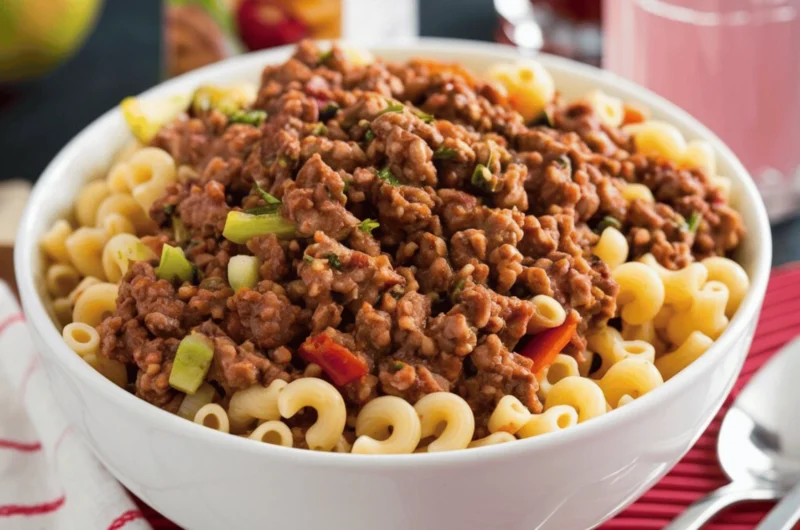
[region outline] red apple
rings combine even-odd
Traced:
[[[237,15],[237,20],[241,41],[251,50],[257,50],[297,42],[306,36],[308,30],[303,22],[294,17],[281,6],[270,0],[244,0],[240,3]]]

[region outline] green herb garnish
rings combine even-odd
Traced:
[[[395,177],[387,167],[377,172],[377,176],[390,184],[395,185],[401,185],[400,181]]]
[[[319,58],[319,64],[323,64],[329,60],[333,55],[333,50],[332,48],[328,50],[320,53]]]
[[[370,142],[375,139],[376,136],[374,132],[370,129],[368,129],[365,133],[364,137],[367,142]]]
[[[339,105],[333,101],[329,101],[325,106],[319,113],[319,117],[320,121],[326,121],[332,119],[337,113],[340,109]]]
[[[400,103],[391,101],[393,100],[386,99],[387,104],[388,106],[384,109],[379,112],[376,116],[377,117],[387,113],[394,112],[402,112],[404,109],[404,105]]]
[[[424,112],[420,110],[416,110],[414,113],[417,117],[421,119],[424,123],[429,124],[435,121],[435,117],[432,115]]]
[[[457,150],[453,148],[449,148],[444,146],[440,146],[434,151],[433,155],[433,159],[444,160],[451,159],[457,154]]]
[[[342,270],[342,265],[340,259],[337,254],[331,253],[330,253],[326,256],[328,261],[331,268],[338,270]]]
[[[697,211],[693,211],[689,218],[688,222],[686,224],[686,228],[690,233],[694,233],[697,231],[700,222],[702,218],[702,214]]]
[[[457,303],[459,297],[461,293],[464,289],[466,284],[466,279],[461,278],[456,284],[450,293],[450,299],[453,304]]]
[[[267,113],[262,110],[257,110],[241,111],[241,110],[233,113],[229,118],[229,124],[240,123],[258,127],[262,124],[267,117]]]
[[[543,110],[538,116],[533,119],[530,123],[531,126],[547,126],[552,128],[554,126],[554,122],[552,113],[547,110]]]
[[[308,264],[312,264],[314,262],[314,258],[308,255],[303,255],[303,261]]]
[[[572,164],[571,160],[568,155],[564,154],[556,158],[555,162],[558,167],[563,169],[567,171],[571,177],[572,173]]]
[[[401,370],[405,367],[405,363],[404,363],[400,361],[393,361],[391,365],[389,367],[389,371],[392,373],[396,373]]]
[[[322,136],[327,135],[328,130],[327,129],[326,125],[320,122],[316,124],[315,124],[311,131],[313,135],[318,136]]]
[[[266,205],[252,208],[245,211],[249,214],[256,215],[271,214],[277,212],[280,208],[282,204],[280,200],[264,190],[257,182],[254,182],[254,188],[260,197],[267,203]]]
[[[372,232],[372,231],[380,226],[379,222],[372,219],[367,218],[358,224],[358,229],[368,234]]]
[[[600,234],[607,228],[612,227],[618,230],[622,230],[622,225],[620,221],[616,218],[609,216],[605,216],[600,222],[597,226],[595,230],[596,233]]]

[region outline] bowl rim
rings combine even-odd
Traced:
[[[45,215],[44,187],[55,184],[68,166],[70,158],[81,152],[81,145],[120,118],[119,107],[112,108],[83,129],[61,150],[45,169],[32,190],[17,235],[14,260],[16,276],[27,324],[42,340],[61,366],[82,385],[87,385],[113,405],[127,410],[141,421],[200,441],[215,448],[247,452],[255,457],[270,458],[288,457],[298,463],[335,469],[385,470],[406,468],[416,463],[428,466],[473,465],[519,456],[566,444],[582,443],[602,431],[621,428],[657,411],[658,404],[667,402],[669,397],[698,382],[700,374],[712,368],[745,332],[747,326],[756,319],[765,294],[770,271],[772,242],[766,210],[754,182],[739,160],[717,136],[685,111],[652,92],[612,73],[567,59],[539,53],[536,57],[547,68],[553,68],[568,75],[606,83],[649,107],[670,115],[670,121],[710,142],[718,156],[726,159],[732,170],[730,176],[741,190],[739,203],[749,203],[754,215],[754,226],[748,226],[756,250],[749,291],[728,327],[705,354],[661,387],[618,410],[557,433],[503,444],[450,452],[395,455],[360,455],[306,451],[259,443],[209,429],[165,411],[121,389],[89,367],[69,349],[51,320],[35,285],[34,256],[39,248],[33,224],[37,214]],[[454,39],[419,38],[385,45],[365,47],[377,56],[386,53],[419,51],[419,56],[435,57],[440,53],[475,54],[496,61],[512,61],[524,58],[515,48],[501,44]],[[145,98],[157,93],[174,93],[177,85],[189,85],[213,78],[224,78],[226,70],[247,67],[259,71],[266,65],[283,61],[295,46],[289,45],[238,56],[199,69],[154,86],[141,94]]]

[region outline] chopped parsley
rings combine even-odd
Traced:
[[[603,232],[607,228],[612,227],[618,230],[621,230],[622,226],[621,222],[617,219],[610,216],[605,216],[596,227],[595,232],[599,234]]]
[[[372,232],[372,231],[380,226],[379,222],[372,219],[366,218],[358,225],[358,229],[368,234]]]
[[[338,270],[342,270],[342,265],[340,259],[337,254],[332,253],[327,254],[327,259],[331,268]]]
[[[308,255],[304,255],[303,257],[303,261],[308,264],[312,264],[314,262],[314,258]]]
[[[240,110],[233,113],[229,118],[229,124],[240,123],[258,127],[262,124],[267,117],[267,113],[262,110],[254,110],[244,111]]]
[[[387,113],[398,112],[402,112],[404,109],[404,105],[400,103],[387,99],[386,100],[388,106],[377,114],[376,117]]]
[[[370,142],[375,139],[376,136],[374,132],[370,129],[368,129],[365,133],[364,137],[367,142]]]
[[[246,213],[255,215],[272,214],[279,210],[282,204],[281,201],[261,188],[257,182],[254,182],[253,188],[266,203],[266,205],[253,208],[246,210]]]
[[[398,361],[393,361],[390,365],[388,370],[392,373],[396,373],[403,369],[406,366],[404,362]]]
[[[417,116],[417,117],[421,119],[424,123],[429,124],[435,121],[435,117],[432,115],[424,112],[420,110],[418,110],[413,113]]]
[[[327,129],[326,125],[320,122],[316,124],[315,124],[311,131],[313,135],[318,136],[322,136],[327,135],[328,130]]]
[[[377,172],[377,176],[390,184],[395,185],[401,185],[400,181],[395,177],[387,167]]]
[[[700,222],[702,218],[702,214],[697,211],[693,211],[689,218],[688,222],[686,224],[686,229],[691,233],[695,233],[699,226]]]
[[[449,148],[444,146],[440,146],[434,151],[433,156],[434,159],[445,160],[453,158],[457,154],[457,150],[453,148]]]
[[[337,113],[340,109],[339,105],[333,101],[329,101],[325,106],[319,113],[319,117],[320,121],[326,121],[332,119]]]

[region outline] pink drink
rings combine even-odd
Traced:
[[[758,183],[773,219],[783,218],[800,210],[800,0],[604,0],[604,66],[658,93],[687,110],[716,132],[739,157]]]

